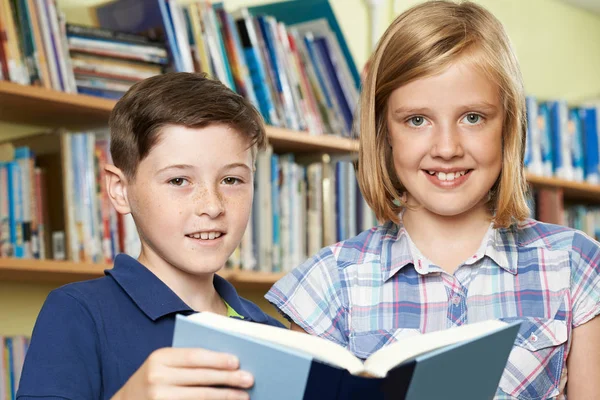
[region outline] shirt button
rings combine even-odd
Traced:
[[[418,260],[418,268],[419,270],[422,269],[422,264],[421,260]]]
[[[530,336],[530,341],[533,343],[537,342],[538,338],[533,332]]]
[[[461,298],[458,296],[453,296],[452,301],[453,304],[455,305],[459,305],[461,301]]]

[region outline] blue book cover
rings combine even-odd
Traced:
[[[353,117],[351,105],[348,103],[334,65],[331,58],[330,48],[326,38],[322,37],[316,37],[314,41],[316,48],[320,55],[327,78],[331,85],[333,94],[338,104],[344,120],[347,133],[349,134],[352,130]]]
[[[553,153],[553,171],[555,176],[562,179],[571,180],[573,179],[572,169],[571,138],[568,132],[568,110],[566,101],[562,100],[557,100],[549,103],[551,119],[551,129]]]
[[[8,180],[9,208],[9,218],[10,240],[12,252],[12,256],[16,258],[23,258],[25,255],[25,250],[23,236],[23,211],[22,174],[20,166],[16,161],[6,163]]]
[[[243,12],[242,16],[236,19],[236,25],[239,33],[241,46],[243,49],[243,53],[250,75],[255,93],[259,104],[259,109],[267,125],[279,125],[279,120],[275,108],[274,99],[272,98],[267,79],[266,71],[258,47],[258,41],[251,17]]]
[[[336,400],[359,399],[380,400],[393,398],[410,400],[443,398],[467,400],[480,400],[494,396],[520,326],[518,322],[508,324],[500,321],[487,321],[405,339],[385,347],[372,355],[364,363],[343,347],[321,338],[289,330],[203,312],[187,316],[177,315],[172,345],[179,348],[202,348],[236,355],[240,361],[240,369],[250,372],[254,377],[255,385],[247,391],[253,400]],[[431,385],[431,376],[436,376],[436,385]]]
[[[537,175],[543,175],[541,148],[541,134],[539,125],[538,104],[536,98],[532,96],[527,96],[526,101],[527,117],[526,148],[524,160],[524,165],[528,172]]]
[[[346,40],[338,23],[333,10],[328,0],[294,0],[290,1],[282,1],[247,8],[253,15],[257,15],[261,14],[273,16],[273,17],[289,26],[296,24],[319,19],[326,19],[335,35],[339,43],[346,62],[348,65],[356,88],[360,88],[360,74],[349,49]]]
[[[540,142],[542,166],[542,175],[549,177],[553,176],[553,163],[554,157],[553,142],[551,126],[551,117],[549,103],[541,103],[539,106],[539,126],[541,131],[540,134]]]
[[[583,125],[581,119],[579,110],[575,108],[569,111],[569,133],[571,137],[573,179],[580,182],[584,180],[584,169],[585,159],[584,161],[585,154],[583,138]]]
[[[598,117],[598,111],[597,107],[591,106],[589,107],[583,107],[580,111],[581,117],[583,121],[583,137],[585,152],[585,169],[584,167],[585,180],[589,183],[596,184],[600,184],[600,145]]]

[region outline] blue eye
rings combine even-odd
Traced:
[[[418,127],[423,125],[425,121],[424,117],[420,116],[416,116],[412,117],[408,120],[409,124],[415,127]]]
[[[470,113],[465,116],[464,121],[469,124],[474,125],[480,123],[482,119],[482,116],[478,114]]]

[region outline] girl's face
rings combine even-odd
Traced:
[[[416,80],[395,90],[389,98],[387,118],[389,141],[392,148],[395,170],[399,179],[407,191],[409,205],[423,206],[428,212],[447,217],[457,216],[485,206],[489,191],[499,176],[502,165],[502,135],[504,111],[497,86],[474,66],[464,61],[458,61],[440,74]]]

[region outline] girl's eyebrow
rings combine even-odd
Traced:
[[[475,110],[493,113],[498,110],[498,106],[488,102],[484,101],[480,101],[460,106],[461,112]],[[394,114],[403,114],[401,115],[410,114],[408,115],[417,114],[427,114],[431,113],[432,109],[427,107],[405,107],[401,106],[394,110]]]
[[[477,102],[461,106],[461,110],[469,111],[470,110],[476,110],[483,111],[491,113],[493,113],[497,111],[499,107],[491,103],[484,101],[480,101],[482,102]]]
[[[427,114],[431,112],[431,109],[426,107],[417,108],[409,107],[398,107],[398,108],[394,110],[394,114]]]

